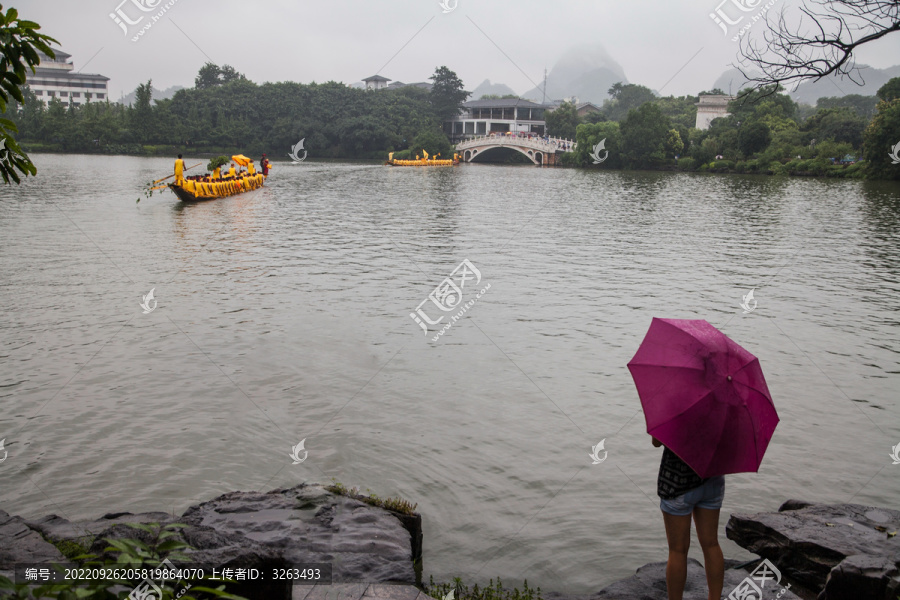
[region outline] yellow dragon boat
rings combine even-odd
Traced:
[[[389,153],[388,159],[384,165],[397,166],[459,166],[459,155],[455,153],[453,159],[447,159],[429,158],[428,152],[423,150],[424,158],[417,157],[415,160],[409,160],[393,159],[393,152]]]
[[[260,172],[256,172],[252,175],[244,171],[240,177],[227,177],[215,180],[208,176],[185,177],[181,184],[171,183],[167,185],[182,202],[191,202],[215,199],[247,192],[264,186],[266,176]],[[247,167],[252,160],[243,155],[234,155],[231,160],[243,167]]]

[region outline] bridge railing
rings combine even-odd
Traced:
[[[575,150],[577,145],[573,140],[558,138],[532,138],[516,136],[498,135],[484,135],[475,137],[462,141],[456,145],[456,150],[461,150],[482,145],[486,143],[500,145],[518,145],[532,148],[547,152],[570,152]]]

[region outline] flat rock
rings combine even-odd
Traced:
[[[746,549],[772,561],[781,571],[810,589],[823,592],[819,599],[838,600],[845,598],[881,598],[897,587],[900,570],[900,537],[891,534],[900,530],[900,511],[856,504],[826,505],[790,500],[775,513],[733,514],[726,525],[726,536]],[[842,590],[859,589],[872,590],[872,595],[861,596]],[[829,590],[824,589],[831,574]],[[846,559],[852,559],[835,571]]]
[[[232,492],[189,508],[181,517],[165,513],[112,513],[95,520],[74,522],[52,515],[28,522],[0,511],[0,571],[9,570],[14,563],[66,562],[64,556],[46,539],[76,541],[89,547],[89,553],[104,556],[109,539],[131,538],[151,543],[152,534],[128,525],[133,523],[185,524],[176,537],[192,547],[187,553],[190,562],[208,568],[256,568],[268,574],[275,569],[326,563],[331,565],[333,582],[346,588],[347,594],[399,600],[416,600],[420,593],[403,585],[371,588],[372,584],[415,584],[414,558],[421,558],[413,549],[421,543],[421,530],[402,523],[419,522],[415,518],[403,517],[353,498],[332,494],[323,485],[304,485],[268,492]],[[258,582],[236,584],[228,590],[252,599],[271,600],[309,594],[316,586],[291,586],[290,580],[262,585]]]
[[[182,522],[192,525],[209,527],[222,534],[237,534],[266,548],[277,550],[287,564],[333,563],[333,582],[400,583],[416,583],[410,534],[390,512],[354,499],[332,494],[319,485],[302,485],[292,488],[265,493],[247,492],[232,492],[188,509],[181,518]]]
[[[0,510],[0,570],[11,571],[16,563],[42,563],[54,561],[60,562],[66,559],[55,546],[44,539],[39,532],[29,527],[25,520]]]
[[[585,600],[667,600],[665,572],[666,562],[648,563],[639,568],[632,577],[618,581],[603,589],[598,594],[585,597]],[[687,580],[683,596],[684,600],[708,600],[708,590],[704,568],[696,559],[688,558]],[[723,594],[724,598],[749,576],[751,572],[737,567],[737,561],[726,561]],[[756,600],[795,600],[800,598],[788,589],[783,591],[782,587],[770,583],[761,588],[762,596],[751,596]],[[543,594],[547,600],[556,600],[553,595]]]

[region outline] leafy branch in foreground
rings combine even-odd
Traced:
[[[11,96],[17,102],[24,103],[25,99],[21,89],[26,83],[26,69],[30,68],[32,74],[40,62],[39,51],[52,58],[56,56],[48,45],[58,41],[37,31],[41,27],[37,22],[18,19],[18,10],[10,7],[4,15],[0,4],[0,112],[5,113]],[[16,125],[8,119],[0,118],[0,175],[7,184],[12,180],[20,184],[20,179],[16,170],[25,175],[35,175],[37,171],[35,166],[19,146],[12,134],[18,132]]]

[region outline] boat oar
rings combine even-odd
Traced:
[[[153,181],[151,185],[154,185],[166,180],[170,178],[175,176],[174,172],[173,174],[158,180],[154,181]],[[194,168],[204,163],[201,162],[194,165],[185,169],[185,171]]]

